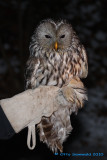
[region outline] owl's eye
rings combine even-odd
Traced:
[[[44,36],[47,38],[51,38],[51,36],[47,35]]]
[[[61,35],[60,38],[64,38],[65,36],[66,35]]]

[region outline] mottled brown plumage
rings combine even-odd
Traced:
[[[82,92],[79,94],[85,96],[85,90],[83,85],[80,81],[80,78],[84,78],[87,76],[88,72],[88,66],[86,52],[83,46],[80,42],[78,38],[71,25],[63,21],[57,22],[55,24],[55,22],[51,20],[48,20],[44,21],[39,25],[35,31],[30,44],[30,56],[27,62],[26,77],[26,89],[31,88],[35,88],[39,86],[40,85],[52,85],[57,86],[61,88],[63,88],[65,96],[68,101],[72,100],[70,93],[72,94],[72,89],[64,90],[64,85],[68,85],[67,84],[72,86],[74,84],[75,88],[78,83],[81,84],[80,91],[78,89],[77,93]],[[40,134],[40,140],[47,144],[51,149],[54,152],[56,152],[58,148],[62,153],[63,149],[62,145],[71,131],[72,129],[70,121],[70,109],[67,107],[63,109],[60,109],[52,114],[50,118],[43,117],[40,123],[37,127],[38,127],[40,131],[39,136]],[[82,107],[83,103],[80,99],[78,96],[75,104]]]

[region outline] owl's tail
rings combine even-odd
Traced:
[[[63,152],[63,148],[61,143],[58,138],[58,136],[56,132],[53,127],[53,125],[50,120],[50,118],[47,118],[43,117],[40,124],[38,125],[39,131],[40,141],[42,141],[42,142],[47,144],[50,149],[54,152],[58,152],[57,151],[59,148],[60,152]]]
[[[67,114],[69,114],[67,109],[62,110],[62,109],[55,112],[50,116],[52,117],[47,118],[43,117],[40,124],[38,125],[40,132],[39,131],[40,139],[40,140],[47,144],[50,149],[54,152],[57,152],[59,150],[61,152],[63,152],[63,142],[64,142],[71,131],[72,129],[70,121],[70,115]]]

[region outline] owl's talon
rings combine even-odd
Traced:
[[[75,99],[75,93],[72,87],[70,86],[64,86],[66,87],[62,87],[63,96],[65,97],[67,101],[74,103],[75,102],[74,97]]]
[[[74,102],[74,101],[72,97],[71,96],[68,100],[69,101],[70,100],[73,104]]]

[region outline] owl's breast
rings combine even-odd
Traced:
[[[47,85],[55,85],[59,87],[61,87],[66,83],[67,83],[72,76],[72,66],[71,62],[70,57],[68,57],[67,53],[63,54],[60,54],[56,52],[54,55],[55,56],[50,56],[47,62],[46,71],[48,67],[48,69],[47,74],[48,72],[48,78]]]
[[[38,87],[40,85],[51,85],[61,87],[67,83],[71,80],[73,76],[78,76],[80,66],[79,65],[76,60],[77,58],[71,54],[65,53],[67,52],[62,53],[52,52],[51,54],[47,54],[49,55],[44,59],[43,59],[42,63],[38,69],[36,75],[36,87]]]

